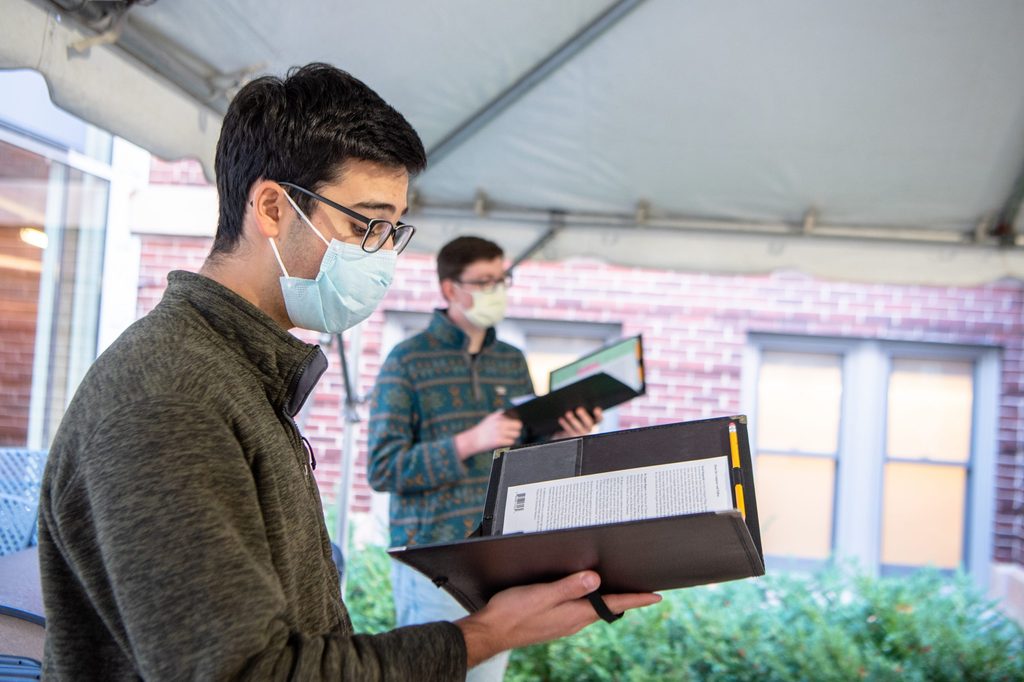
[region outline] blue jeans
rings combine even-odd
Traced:
[[[437,587],[421,573],[396,561],[392,563],[392,581],[397,627],[440,621],[455,621],[468,615],[467,611],[461,606],[445,591]],[[499,682],[503,679],[510,652],[505,651],[471,669],[467,677],[467,682]]]

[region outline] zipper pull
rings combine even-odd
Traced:
[[[316,470],[316,461],[314,452],[310,442],[305,436],[300,434],[300,438],[304,445],[309,457],[309,463],[312,470]]]

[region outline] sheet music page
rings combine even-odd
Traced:
[[[640,390],[643,381],[637,357],[637,339],[629,339],[602,351],[587,359],[577,361],[552,372],[551,391],[603,371],[636,391]]]
[[[734,509],[726,456],[717,457],[531,483],[508,488],[502,534],[551,530],[676,515]]]

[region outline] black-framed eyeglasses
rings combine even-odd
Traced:
[[[500,279],[491,279],[491,278],[475,280],[467,280],[459,279],[453,280],[458,284],[465,286],[469,286],[486,293],[492,293],[500,287],[504,289],[511,287],[512,283],[512,276],[511,272],[507,272]]]
[[[278,184],[305,194],[325,204],[366,225],[366,229],[362,236],[361,246],[362,250],[368,253],[375,253],[388,244],[390,239],[393,243],[392,249],[399,255],[408,244],[417,229],[412,225],[399,222],[395,224],[388,220],[367,217],[353,210],[339,204],[319,194],[292,183],[279,181]]]

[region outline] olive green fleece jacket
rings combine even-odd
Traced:
[[[39,551],[47,625],[44,674],[48,680],[323,679],[463,680],[467,653],[460,630],[449,622],[413,626],[378,635],[355,635],[341,596],[310,459],[292,418],[327,365],[323,353],[282,330],[270,317],[229,290],[198,274],[173,272],[161,304],[125,332],[93,365],[71,402],[51,449],[41,493]]]

